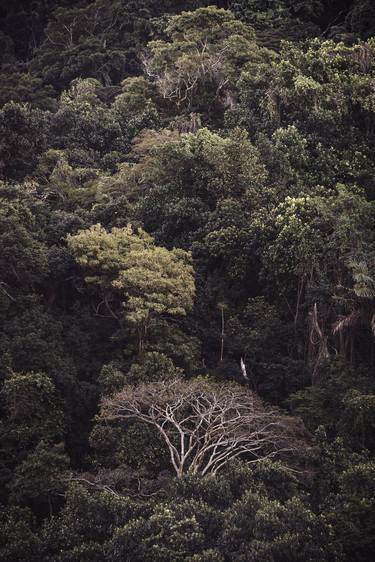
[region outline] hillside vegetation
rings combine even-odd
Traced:
[[[373,0],[232,0],[216,2],[201,0],[3,0],[0,9],[0,561],[9,562],[368,562],[375,559],[375,8]]]

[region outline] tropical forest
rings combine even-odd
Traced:
[[[0,562],[372,562],[375,556],[375,0],[0,0]]]

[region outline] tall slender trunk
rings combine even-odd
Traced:
[[[221,337],[220,356],[220,360],[222,363],[223,359],[224,349],[225,329],[225,322],[224,311],[224,307],[221,307]]]
[[[143,351],[144,342],[143,325],[141,325],[138,329],[138,351],[139,355],[142,355]]]
[[[298,282],[297,294],[297,298],[295,311],[294,318],[294,324],[296,327],[299,317],[300,307],[304,288],[305,284],[305,275],[302,275]]]

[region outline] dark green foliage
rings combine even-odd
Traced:
[[[375,9],[371,0],[217,0],[113,0],[3,0],[0,7],[0,560],[7,562],[183,562],[366,562],[375,558],[374,480],[375,424],[374,372],[375,360]],[[288,450],[253,464],[249,455],[206,477],[189,474],[175,480],[161,430],[133,420],[103,419],[101,402],[126,388],[178,381],[185,386],[192,379],[203,385],[212,379],[230,389],[233,382],[255,392],[271,408],[284,408],[283,419],[298,430],[304,453]],[[189,439],[176,433],[172,448]],[[192,413],[184,402],[180,413],[188,418]],[[222,418],[213,429],[223,438]]]
[[[0,178],[13,179],[22,179],[28,174],[32,173],[36,166],[38,157],[43,151],[46,145],[45,140],[46,129],[49,119],[49,114],[36,109],[29,108],[25,105],[17,104],[13,102],[9,102],[0,110],[0,133],[1,137],[0,152],[1,165],[0,174]]]
[[[52,512],[53,502],[57,497],[62,495],[67,485],[69,461],[67,456],[64,452],[62,444],[52,445],[42,440],[37,446],[33,452],[28,455],[22,463],[18,465],[8,486],[10,490],[10,502],[22,505],[29,504],[40,509],[40,505],[47,503]]]
[[[102,560],[104,554],[103,545],[111,536],[116,528],[125,524],[133,514],[137,514],[138,509],[131,500],[117,498],[107,493],[97,494],[92,495],[82,487],[77,485],[72,485],[66,495],[66,503],[58,520],[53,518],[46,522],[41,534],[44,545],[42,551],[46,560],[57,560],[61,561],[76,560]]]
[[[0,95],[0,107],[9,102],[28,103],[37,108],[47,110],[53,110],[55,107],[55,100],[56,94],[53,88],[49,85],[44,85],[41,79],[28,73],[26,65],[22,64],[17,65],[8,63],[1,66],[0,79],[2,85]]]
[[[37,533],[37,523],[35,518],[30,509],[11,506],[6,510],[2,506],[0,513],[0,549],[1,559],[5,562],[38,562],[42,543]]]
[[[134,362],[125,374],[121,369],[122,366],[115,363],[104,365],[98,378],[103,395],[110,395],[115,391],[120,389],[127,384],[134,385],[144,382],[153,382],[159,380],[163,380],[174,379],[182,374],[183,370],[175,366],[172,360],[167,356],[162,353],[154,352],[147,352]]]

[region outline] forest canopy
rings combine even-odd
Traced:
[[[375,559],[375,4],[370,0],[83,0],[3,0],[0,9],[0,561],[11,562],[365,562]]]

